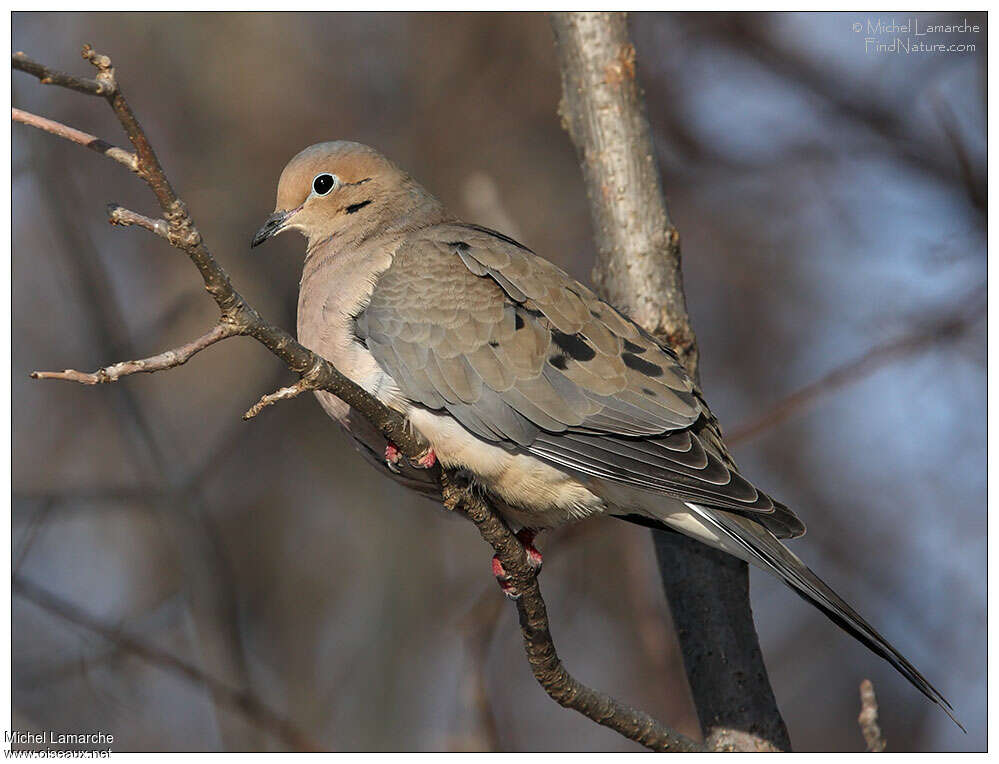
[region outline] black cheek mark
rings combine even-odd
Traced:
[[[660,377],[663,373],[663,369],[659,366],[643,359],[631,353],[622,353],[621,357],[626,366],[640,373],[650,377]]]
[[[364,207],[372,203],[373,200],[367,200],[362,202],[350,205],[345,208],[345,212],[348,214],[352,214],[355,213]]]
[[[518,311],[515,315],[515,330],[519,330],[525,327],[525,323],[523,318]]]
[[[628,340],[624,340],[624,349],[628,352],[635,354],[642,354],[646,352],[646,348],[633,343]]]
[[[565,356],[560,354],[556,354],[549,358],[549,363],[556,368],[564,371],[567,367],[567,362]]]
[[[593,359],[596,355],[595,350],[588,345],[579,335],[570,335],[553,329],[552,334],[552,338],[556,345],[567,355],[577,361],[588,361]]]

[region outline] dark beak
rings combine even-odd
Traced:
[[[284,210],[278,210],[268,217],[265,223],[257,232],[254,236],[249,247],[254,248],[279,232],[283,227],[287,220],[295,210],[290,211]]]

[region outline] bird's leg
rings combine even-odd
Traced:
[[[401,454],[397,446],[392,441],[387,441],[384,454],[385,461],[387,466],[392,472],[399,473],[398,463],[401,459]]]
[[[524,546],[527,561],[536,574],[540,571],[543,560],[540,552],[533,543],[538,531],[528,528],[524,528],[515,534]],[[517,599],[522,595],[516,590],[510,578],[498,557],[494,556],[492,560],[492,571],[497,580],[502,591],[511,599]]]
[[[385,449],[385,461],[390,470],[396,473],[399,473],[398,465],[401,460],[402,455],[397,446],[391,441],[387,441]],[[431,448],[426,451],[419,457],[415,459],[410,459],[409,462],[414,468],[423,469],[431,469],[437,462],[436,452]]]

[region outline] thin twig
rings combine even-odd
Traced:
[[[304,379],[293,385],[281,388],[273,393],[266,394],[244,414],[242,418],[246,420],[252,419],[266,407],[273,405],[279,401],[291,399],[311,389],[314,389],[312,385]]]
[[[134,172],[138,172],[138,160],[135,154],[111,144],[97,137],[55,121],[12,107],[12,121],[28,125],[71,141],[102,154],[122,164]]]
[[[225,324],[219,324],[202,336],[188,343],[148,358],[131,361],[124,361],[100,369],[95,372],[89,373],[68,369],[61,372],[50,372],[38,371],[32,372],[30,376],[35,379],[52,379],[67,380],[89,385],[115,382],[122,377],[137,373],[150,373],[177,367],[184,364],[197,353],[222,340],[240,334],[236,328]]]
[[[952,338],[964,332],[985,313],[984,293],[974,295],[966,301],[971,303],[972,307],[943,317],[929,326],[872,347],[859,357],[834,368],[821,377],[785,397],[756,417],[733,428],[726,436],[726,442],[731,445],[747,441],[767,430],[772,428],[813,404],[820,398],[868,376],[898,359],[924,350],[943,340]]]
[[[861,710],[857,720],[866,743],[868,752],[884,752],[886,748],[886,742],[878,721],[879,711],[878,705],[872,682],[868,679],[864,679],[860,685]]]
[[[58,597],[15,573],[12,577],[12,588],[15,593],[64,620],[82,627],[100,636],[125,651],[151,664],[178,675],[206,688],[222,703],[253,718],[260,726],[298,751],[316,751],[323,750],[291,722],[261,702],[248,692],[234,688],[175,656],[159,649],[102,622],[73,604]]]
[[[109,203],[107,207],[109,221],[112,225],[125,226],[135,225],[143,228],[169,241],[169,225],[164,219],[153,219],[120,206],[115,203]]]
[[[37,77],[42,84],[58,86],[95,96],[107,96],[108,90],[106,84],[93,79],[83,78],[48,68],[34,61],[21,52],[17,52],[12,55],[12,68],[22,71]]]
[[[136,150],[139,174],[156,196],[168,225],[167,240],[190,257],[222,313],[217,330],[253,337],[301,377],[299,383],[289,390],[328,390],[363,415],[409,459],[418,459],[426,452],[426,444],[399,413],[390,409],[336,370],[329,362],[299,344],[288,332],[266,321],[234,288],[228,275],[207,249],[182,200],[176,196],[146,136],[118,86],[111,60],[86,45],[82,53],[99,71],[94,89],[78,78],[48,69],[20,55],[12,58],[13,67],[42,77],[45,81],[105,97]],[[482,536],[489,542],[523,596],[518,601],[522,633],[532,670],[542,687],[558,702],[654,750],[703,751],[697,743],[657,722],[652,717],[582,685],[564,669],[556,654],[535,572],[527,563],[524,547],[483,497],[467,489],[454,489],[454,475],[437,467],[434,472],[441,482],[443,500],[448,507],[463,513],[475,522]],[[111,374],[108,368],[90,375],[77,372],[47,373],[47,377],[95,384]],[[136,212],[118,220],[142,225]],[[156,221],[146,218],[144,227],[158,234]],[[128,372],[153,370],[146,358],[142,367]],[[166,363],[159,368],[172,368]]]

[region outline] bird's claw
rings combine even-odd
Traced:
[[[494,555],[492,559],[492,571],[503,593],[510,599],[515,600],[521,598],[521,593],[516,590],[510,577],[506,572],[504,567],[498,557]]]
[[[386,465],[390,471],[399,474],[400,472],[398,465],[401,459],[401,454],[397,446],[390,441],[386,444],[384,456]]]
[[[412,467],[419,469],[431,469],[437,462],[436,452],[432,449],[429,449],[418,458],[409,461]]]
[[[524,547],[528,563],[536,573],[540,571],[543,561],[542,553],[534,546],[534,541],[537,535],[537,531],[528,528],[524,528],[516,533],[517,538],[519,539]]]
[[[388,441],[385,448],[384,456],[387,467],[396,474],[400,473],[399,465],[402,459],[402,454],[396,445],[390,441]],[[435,466],[437,459],[434,449],[429,449],[416,459],[409,459],[408,462],[413,468],[420,469],[429,469]]]
[[[524,548],[527,562],[536,575],[540,571],[543,561],[541,552],[534,546],[533,542],[537,534],[534,530],[526,528],[516,533]],[[521,592],[517,591],[513,583],[511,576],[507,573],[498,556],[493,556],[492,561],[492,572],[504,594],[509,598],[515,600],[521,598]]]

